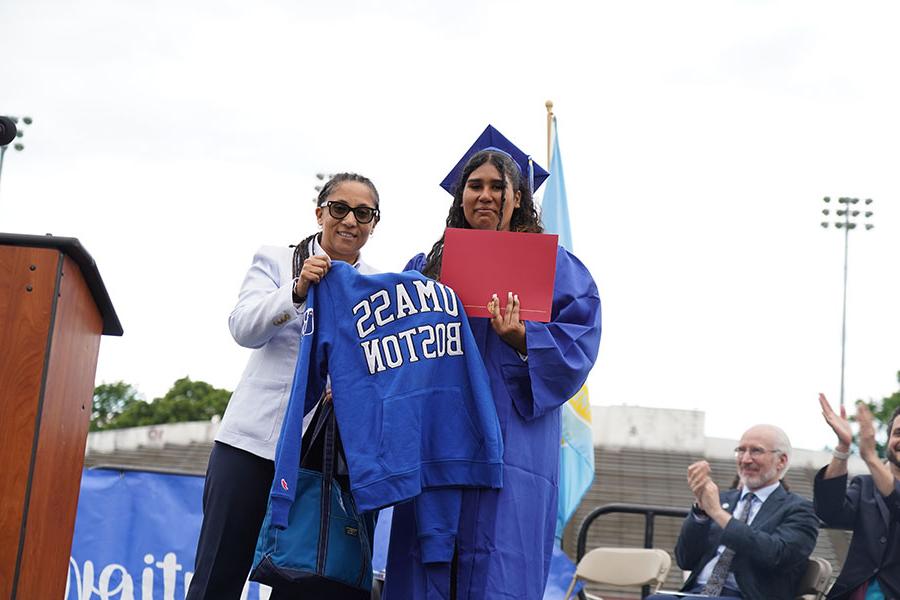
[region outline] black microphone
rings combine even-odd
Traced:
[[[16,138],[17,132],[16,124],[8,117],[0,116],[0,146],[5,146],[12,142]]]

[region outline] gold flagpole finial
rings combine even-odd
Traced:
[[[553,103],[550,99],[545,102],[545,106],[547,110],[547,168],[549,169],[550,165],[551,153],[551,137],[552,121],[554,116],[553,111]]]

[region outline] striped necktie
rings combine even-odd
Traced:
[[[726,547],[722,553],[702,591],[703,594],[711,596],[719,596],[724,586],[735,552],[730,547]],[[741,501],[741,505],[742,509],[739,517],[737,517],[740,522],[747,523],[755,493],[748,493]]]

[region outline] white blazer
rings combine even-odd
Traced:
[[[229,327],[234,340],[242,346],[254,349],[241,378],[230,400],[215,439],[266,459],[273,460],[289,396],[298,353],[302,319],[297,318],[305,312],[305,303],[294,305],[292,297],[294,281],[292,274],[293,249],[286,247],[263,246],[256,253],[241,288],[238,301],[229,318]],[[361,260],[355,266],[362,273],[369,274],[378,272]],[[310,254],[325,254],[314,240],[310,248]]]

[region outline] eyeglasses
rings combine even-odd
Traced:
[[[352,208],[346,203],[338,201],[327,201],[323,206],[327,207],[330,215],[337,220],[343,220],[352,211],[356,221],[361,224],[367,224],[371,222],[380,215],[378,208],[373,208],[366,206],[359,206]]]
[[[741,458],[746,453],[748,453],[752,459],[757,459],[768,453],[781,453],[781,450],[776,449],[774,450],[769,450],[759,447],[753,447],[749,448],[741,447],[736,447],[734,451],[736,458]]]

